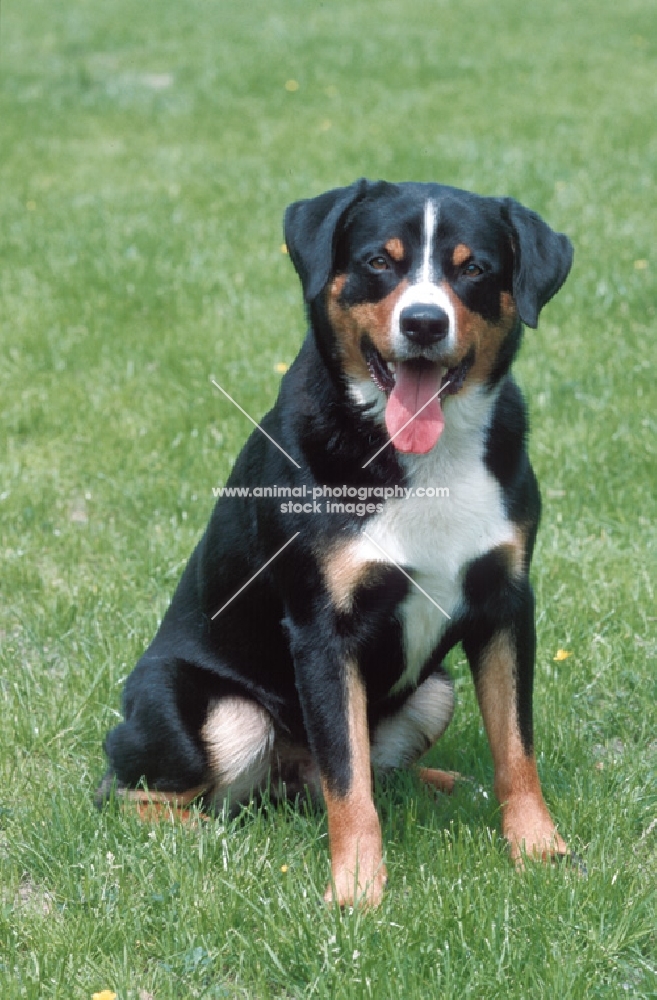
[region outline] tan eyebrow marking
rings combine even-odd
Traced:
[[[403,260],[405,253],[404,246],[400,238],[395,237],[387,241],[385,248],[390,257],[395,261],[399,261]]]
[[[458,267],[465,263],[472,255],[472,252],[469,247],[464,244],[458,244],[453,251],[452,262],[454,266]]]

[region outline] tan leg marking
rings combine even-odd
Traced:
[[[567,846],[558,833],[544,801],[533,753],[527,754],[522,744],[517,720],[514,673],[515,656],[513,643],[508,633],[500,632],[489,644],[482,656],[477,686],[477,694],[493,757],[495,774],[494,789],[502,808],[502,832],[510,844],[512,858],[521,864],[523,853],[546,860],[552,855],[567,853]]]
[[[457,772],[448,772],[432,768],[422,767],[418,769],[418,777],[424,783],[429,785],[435,789],[446,794],[452,794],[456,781],[462,778],[461,774]]]
[[[346,682],[347,692],[349,737],[351,756],[351,782],[347,795],[337,795],[322,776],[322,788],[327,807],[329,840],[332,871],[332,883],[325,892],[326,902],[336,902],[341,906],[367,905],[376,906],[380,903],[387,875],[383,861],[380,823],[373,803],[369,738],[365,689],[355,667],[348,666]]]
[[[208,786],[200,786],[181,792],[172,792],[150,791],[143,789],[128,789],[120,788],[116,790],[117,797],[127,801],[142,803],[151,803],[166,804],[176,807],[183,807],[191,803],[206,791]]]
[[[122,804],[128,806],[135,811],[140,820],[144,822],[157,822],[176,819],[184,824],[192,824],[198,818],[204,820],[210,818],[202,812],[195,814],[189,809],[185,808],[207,791],[207,786],[199,786],[182,792],[170,792],[150,791],[143,789],[132,789],[116,788],[116,795]]]

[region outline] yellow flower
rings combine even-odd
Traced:
[[[282,873],[286,873],[288,870],[288,866],[287,864],[283,864],[280,869]]]
[[[105,990],[93,994],[92,1000],[116,1000],[116,993],[110,990]]]
[[[288,254],[288,249],[286,243],[282,243],[280,247],[281,253],[286,254]]]
[[[274,365],[274,370],[279,373],[285,373],[288,369],[288,364],[284,362],[279,362]]]
[[[561,661],[566,659],[572,655],[572,652],[561,649],[558,649],[555,656],[553,658],[554,661]]]
[[[299,88],[299,82],[293,79],[288,79],[285,84],[285,89],[289,92],[296,92]]]

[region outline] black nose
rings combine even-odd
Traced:
[[[400,315],[400,328],[402,333],[413,343],[420,346],[429,346],[445,339],[449,331],[449,318],[447,314],[440,306],[431,303],[410,305],[403,309]]]

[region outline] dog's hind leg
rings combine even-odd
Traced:
[[[208,780],[206,755],[198,737],[199,728],[207,711],[208,689],[203,672],[181,661],[150,656],[146,653],[129,678],[125,688],[123,702],[124,720],[107,735],[104,748],[109,759],[109,770],[96,794],[96,803],[101,806],[115,788],[117,795],[144,784],[150,792],[175,793],[182,795],[206,785]]]
[[[442,736],[452,717],[454,705],[453,684],[447,673],[439,669],[419,685],[395,713],[384,717],[376,726],[373,736],[371,752],[372,765],[376,770],[386,771],[410,766],[420,757]]]
[[[452,717],[454,705],[453,682],[445,670],[439,669],[426,678],[394,714],[384,717],[376,726],[373,736],[371,752],[371,762],[375,771],[383,772],[411,766],[442,736]],[[419,768],[419,777],[425,782],[442,791],[451,792],[458,775],[430,768]]]
[[[274,725],[270,715],[264,708],[249,698],[237,694],[220,698],[210,706],[201,734],[208,761],[211,790],[208,794],[217,806],[227,799],[233,807],[247,800],[253,792],[262,788],[266,782],[270,771],[275,735]]]
[[[237,694],[215,676],[186,662],[145,657],[129,678],[124,695],[125,720],[109,734],[105,745],[110,767],[96,794],[96,802],[100,806],[115,792],[116,796],[145,806],[156,803],[184,806],[201,795],[217,804],[228,798],[236,805],[263,783],[268,771],[274,735],[273,722],[266,710],[247,697]]]

